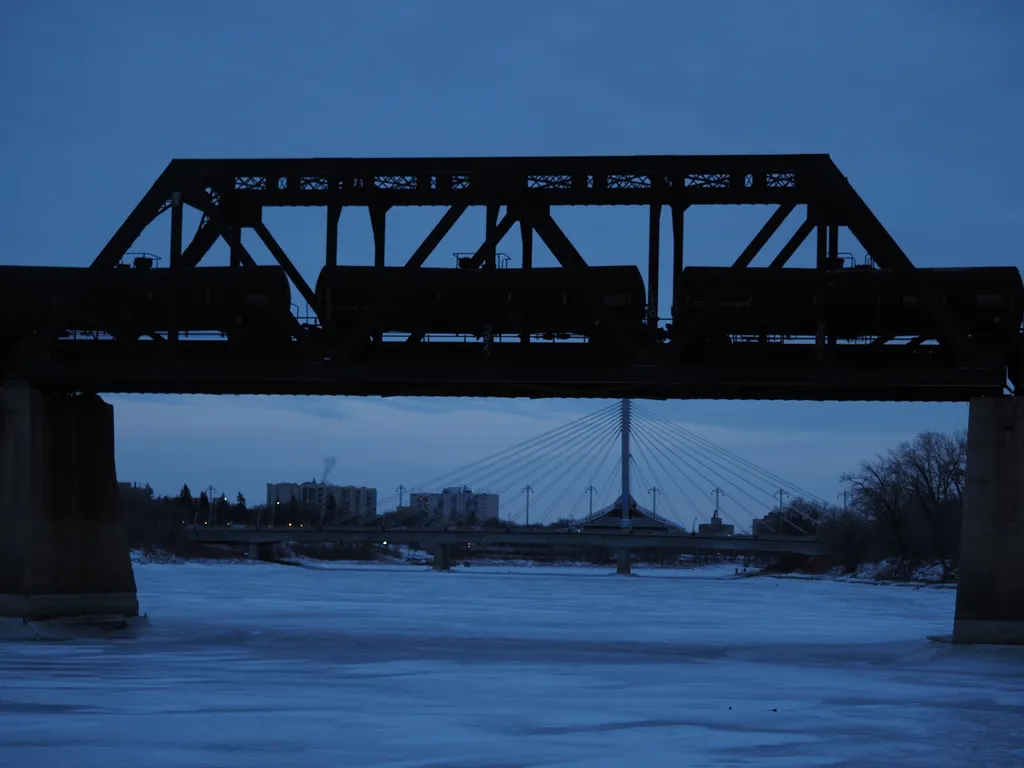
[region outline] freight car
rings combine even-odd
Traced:
[[[691,343],[738,335],[763,336],[816,336],[820,329],[833,338],[847,340],[868,337],[938,337],[942,332],[940,321],[927,305],[934,300],[942,313],[958,320],[968,334],[1001,342],[1019,332],[1024,316],[1024,283],[1017,268],[972,268],[892,270],[866,269],[817,270],[801,269],[686,267],[681,276],[682,309],[678,331]]]
[[[632,341],[646,332],[644,322],[646,302],[643,279],[637,267],[610,267],[507,269],[470,269],[337,266],[324,268],[318,279],[316,293],[332,333],[339,337],[358,331],[386,333],[463,334],[481,337],[491,334],[560,336],[581,334],[599,342],[613,339],[616,327]]]
[[[115,268],[100,276],[67,323],[67,331],[104,333],[120,339],[135,339],[150,333],[167,331],[174,324],[181,333],[220,332],[232,340],[282,338],[290,333],[291,289],[283,270],[277,267],[204,267],[182,270],[139,268]],[[86,268],[20,267],[0,266],[0,334],[8,339],[28,336],[42,329],[62,300],[86,279]]]

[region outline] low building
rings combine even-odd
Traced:
[[[707,535],[730,536],[734,535],[734,526],[730,524],[724,524],[717,510],[715,510],[709,523],[702,523],[698,525],[698,533],[702,535]]]
[[[499,495],[490,493],[474,493],[467,487],[455,487],[444,488],[440,493],[410,493],[409,506],[425,513],[428,518],[439,519],[447,525],[462,525],[499,520]]]

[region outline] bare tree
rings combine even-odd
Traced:
[[[966,432],[950,434],[923,432],[912,442],[903,444],[894,453],[895,465],[901,485],[911,494],[930,531],[934,555],[942,564],[944,578],[948,577],[952,558],[956,553],[963,493],[966,477]]]
[[[904,483],[897,456],[892,453],[869,461],[863,461],[857,473],[846,473],[840,479],[850,487],[852,507],[869,519],[884,527],[888,534],[902,566],[909,554],[907,530],[911,498]]]

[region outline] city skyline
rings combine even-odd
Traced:
[[[161,495],[175,495],[188,477],[203,478],[213,456],[240,451],[243,444],[261,458],[247,464],[233,464],[235,474],[224,473],[221,480],[204,480],[233,498],[239,489],[253,505],[264,497],[267,482],[303,482],[322,479],[325,455],[337,458],[327,480],[332,484],[377,488],[379,512],[394,508],[399,485],[408,493],[415,490],[441,490],[423,485],[439,475],[447,476],[441,485],[459,485],[454,470],[612,405],[618,401],[557,401],[563,408],[555,415],[514,400],[511,409],[480,408],[454,420],[451,413],[431,408],[417,409],[408,402],[349,398],[322,398],[327,404],[315,416],[291,409],[278,410],[264,437],[254,437],[254,426],[244,427],[251,415],[244,398],[225,398],[216,422],[202,421],[193,451],[174,462],[164,461],[155,467],[148,461],[159,448],[151,446],[144,452],[132,447],[147,439],[148,429],[188,432],[196,429],[196,422],[179,414],[191,406],[169,398],[156,409],[167,421],[133,419],[132,407],[141,407],[136,398],[124,398],[115,411],[120,479],[147,482]],[[756,430],[678,422],[715,444],[831,503],[838,503],[840,473],[855,470],[860,462],[914,437],[917,429],[849,430],[838,444],[830,430],[771,428]],[[709,518],[714,505],[709,497],[685,501],[661,468],[647,469],[667,497],[660,501],[662,512],[696,503]],[[582,480],[563,498],[563,507],[585,513],[586,502],[579,499],[588,484]],[[727,489],[734,498],[722,502],[725,510],[741,517],[741,526],[751,518],[735,506],[752,507],[753,502]],[[618,495],[616,473],[607,462],[604,474],[612,474],[613,482],[595,502],[595,509],[613,502]],[[668,405],[637,400],[635,405],[656,415],[673,410]],[[501,497],[502,515],[520,501],[517,487]],[[547,499],[535,497],[535,510],[543,510],[565,485],[549,488]],[[650,506],[649,488],[637,486],[633,495],[641,505]],[[634,444],[632,451],[641,459],[650,449]],[[338,448],[358,442],[359,448],[347,452]],[[490,489],[468,482],[473,491],[484,492]],[[147,471],[151,477],[129,477],[130,473]],[[617,444],[618,436],[603,438]],[[618,447],[611,445],[612,460]],[[385,425],[374,432],[373,424]]]

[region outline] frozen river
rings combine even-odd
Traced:
[[[950,633],[955,592],[816,581],[728,578],[724,570],[642,571],[631,579],[588,568],[473,568],[445,574],[408,566],[339,566],[320,571],[264,564],[136,565],[140,599],[153,625],[140,639],[0,644],[0,765],[92,768],[431,766],[435,768],[589,767],[812,766],[1024,766],[1024,649],[959,648],[926,639]]]

